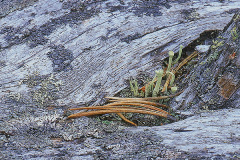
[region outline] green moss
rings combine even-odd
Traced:
[[[212,50],[216,50],[218,47],[223,46],[224,42],[222,41],[219,42],[218,40],[213,40],[212,43],[213,41],[213,45],[211,47]]]
[[[100,122],[103,122],[101,123],[108,125],[112,123],[113,122],[108,120],[104,120]]]

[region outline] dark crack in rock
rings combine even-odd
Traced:
[[[198,62],[198,66],[195,67],[187,77],[183,79],[183,86],[196,86],[198,87],[187,88],[183,96],[190,90],[192,91],[186,99],[181,108],[187,107],[195,110],[202,109],[214,109],[214,110],[226,108],[238,107],[239,106],[233,103],[240,103],[235,99],[239,99],[240,76],[238,73],[240,72],[239,65],[237,62],[239,57],[237,54],[233,56],[232,55],[239,52],[239,47],[237,47],[239,41],[239,37],[234,41],[230,35],[234,28],[235,27],[238,33],[240,26],[239,19],[236,19],[236,22],[232,23],[228,27],[225,31],[219,32],[219,36],[213,40],[211,50],[206,54],[201,56]],[[194,107],[198,106],[198,108]]]

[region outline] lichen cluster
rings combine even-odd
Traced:
[[[35,102],[40,105],[44,105],[50,101],[51,101],[57,98],[58,97],[58,93],[62,84],[61,81],[59,81],[55,78],[53,74],[52,74],[49,76],[44,76],[46,77],[41,76],[36,72],[32,74],[27,76],[20,82],[27,85],[31,90],[31,96],[34,102]]]
[[[134,80],[130,80],[130,87],[134,97],[150,97],[148,96],[157,97],[160,93],[160,91],[166,93],[167,95],[168,88],[171,88],[171,92],[174,93],[177,91],[177,87],[174,84],[175,76],[175,72],[173,72],[173,65],[178,63],[178,62],[181,57],[183,47],[181,44],[179,51],[178,56],[173,62],[174,53],[173,51],[169,51],[169,59],[167,69],[163,70],[164,69],[157,70],[155,71],[155,75],[153,79],[143,87],[140,89],[139,90],[139,85],[135,79]],[[165,81],[165,85],[162,85],[163,78],[164,78],[166,77]]]
[[[231,30],[231,34],[233,41],[236,41],[238,39],[239,35],[237,31],[237,28],[235,27]]]

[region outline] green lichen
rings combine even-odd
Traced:
[[[152,91],[153,91],[154,85],[153,81],[149,82],[151,83],[145,85],[145,97],[149,97],[147,96],[151,95]]]
[[[133,93],[134,96],[137,97],[139,96],[139,94],[138,90],[139,86],[137,80],[130,80],[130,88]]]
[[[23,96],[19,93],[9,93],[8,98],[10,98],[12,100],[16,102],[20,102],[20,101],[22,97]]]
[[[60,90],[60,86],[62,85],[60,81],[57,81],[53,75],[52,73],[51,76],[50,76],[45,79],[39,84],[40,88],[33,92],[33,99],[38,103],[42,105],[57,98],[57,92],[61,91]]]
[[[159,92],[161,88],[161,83],[164,71],[162,69],[158,71],[155,71],[156,73],[157,80],[155,88],[154,88],[152,96],[155,97],[156,97]]]
[[[178,62],[181,57],[182,53],[183,45],[180,45],[180,47],[177,59],[172,63],[174,64],[178,63]]]
[[[176,93],[176,92],[178,88],[176,87],[171,87],[171,91],[173,94]]]
[[[157,71],[155,71],[155,75],[153,79],[144,86],[145,88],[145,94],[141,89],[140,91],[139,86],[136,80],[130,80],[130,87],[132,94],[133,92],[134,97],[144,97],[144,94],[146,98],[147,97],[151,95],[153,97],[155,97],[159,95],[159,91],[163,88],[162,81],[163,78],[168,79],[169,76],[171,76],[171,78],[169,86],[171,86],[172,87],[174,83],[175,77],[174,73],[172,72],[172,68],[173,64],[179,63],[178,62],[181,57],[183,47],[181,44],[179,51],[178,57],[173,61],[174,53],[173,51],[169,51],[169,58],[167,70],[165,75],[164,76],[164,72],[162,69]],[[168,94],[167,87],[165,90],[165,94],[167,95]],[[178,87],[174,88],[177,89],[177,88]],[[175,90],[174,92],[176,92]]]
[[[170,87],[171,86],[172,86],[174,82],[175,78],[175,75],[171,72],[167,72],[167,74],[171,75]]]
[[[189,20],[199,19],[200,18],[200,14],[195,11],[193,13],[192,11],[188,17]]]
[[[20,84],[25,84],[28,86],[26,87],[33,88],[41,83],[41,82],[43,78],[44,77],[41,77],[37,71],[35,72],[31,73],[33,74],[26,75],[24,79],[20,81]]]
[[[240,19],[240,15],[239,14],[234,18],[234,22],[236,22]]]
[[[213,40],[212,43],[213,41],[213,45],[211,47],[212,50],[215,50],[221,46],[223,46],[224,42],[222,41],[219,42],[218,40]]]
[[[239,35],[237,31],[237,28],[235,26],[231,31],[232,40],[235,41],[238,39]]]
[[[52,74],[49,76],[40,76],[38,72],[33,72],[35,73],[26,76],[20,83],[21,84],[26,84],[30,89],[32,100],[38,104],[38,105],[42,105],[42,106],[53,100],[57,99],[58,97],[58,93],[62,84],[61,81],[59,81],[55,78],[53,74]]]
[[[224,41],[213,40],[212,43],[213,41],[213,45],[211,46],[212,52],[205,62],[200,63],[203,64],[207,63],[206,62],[210,63],[211,61],[216,60],[220,53],[219,51],[219,47],[223,46],[224,42]]]
[[[169,51],[169,61],[168,65],[167,72],[169,72],[171,68],[173,56],[174,56],[174,52],[173,51]]]

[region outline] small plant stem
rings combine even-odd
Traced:
[[[183,66],[187,63],[193,58],[197,56],[199,53],[200,52],[195,51],[194,53],[190,55],[181,62],[173,71],[174,74]]]
[[[151,81],[150,83],[146,85],[145,92],[145,98],[151,93],[153,89],[153,85],[155,85],[153,83],[155,82]]]
[[[183,47],[184,46],[180,45],[179,53],[177,59],[172,63],[174,64],[178,63],[178,62],[181,57]]]

